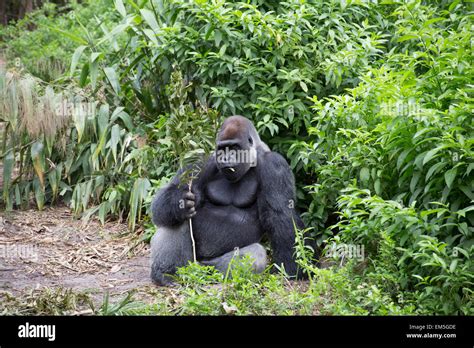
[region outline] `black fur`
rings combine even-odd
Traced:
[[[261,158],[257,167],[259,187],[258,200],[258,211],[260,224],[269,237],[273,253],[273,262],[279,266],[283,265],[286,271],[290,275],[297,275],[297,267],[293,257],[295,237],[294,225],[301,229],[304,228],[303,222],[295,210],[296,202],[294,177],[289,166],[284,158],[276,152],[268,152],[260,155]]]
[[[279,154],[269,151],[268,147],[260,140],[252,123],[241,116],[233,116],[224,122],[217,140],[217,150],[231,143],[238,148],[247,150],[255,148],[257,156],[257,166],[237,163],[232,164],[233,170],[227,170],[228,163],[223,164],[216,160],[217,152],[206,162],[192,186],[192,196],[188,192],[188,185],[180,182],[183,171],[178,172],[175,178],[157,194],[152,204],[152,218],[159,230],[152,240],[152,279],[159,284],[168,284],[168,279],[165,274],[174,273],[176,269],[192,259],[192,247],[190,242],[188,218],[191,216],[198,260],[206,264],[219,264],[219,269],[225,268],[223,262],[230,257],[222,257],[237,248],[251,250],[250,255],[255,258],[255,269],[261,271],[267,257],[256,247],[245,248],[261,241],[265,233],[269,238],[273,252],[273,261],[278,265],[283,265],[290,277],[298,274],[294,256],[294,248],[295,238],[293,220],[300,229],[304,225],[295,210],[295,187],[293,174],[285,159]]]

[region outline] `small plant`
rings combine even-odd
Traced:
[[[129,291],[122,299],[114,304],[111,304],[109,298],[109,292],[105,292],[103,303],[98,311],[99,315],[109,316],[116,315],[122,315],[126,313],[134,308],[138,305],[133,299],[133,291]]]
[[[40,290],[32,290],[23,297],[14,296],[10,293],[4,292],[0,295],[1,300],[0,311],[1,315],[66,315],[93,314],[93,305],[92,300],[89,294],[75,292],[71,289],[56,288],[58,289],[45,288]]]

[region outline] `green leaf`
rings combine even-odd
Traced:
[[[39,210],[42,210],[44,206],[45,200],[45,196],[44,185],[43,185],[39,182],[38,178],[34,178],[33,183],[33,187],[36,203]]]
[[[15,202],[18,207],[20,207],[22,203],[22,200],[21,195],[20,188],[18,184],[16,184],[15,187]]]
[[[155,15],[152,11],[145,9],[141,9],[140,12],[142,16],[149,26],[156,32],[158,32],[159,28],[158,22],[157,21],[155,17]]]
[[[407,156],[411,151],[413,149],[406,149],[400,154],[397,160],[397,170],[401,170],[400,169],[404,162]]]
[[[439,265],[443,268],[446,268],[447,267],[446,263],[441,257],[434,253],[432,256],[435,261],[437,261]]]
[[[116,10],[124,17],[127,15],[126,10],[122,0],[114,0]]]
[[[51,189],[52,189],[53,197],[56,197],[58,192],[58,185],[57,174],[55,170],[51,170],[48,174],[48,179]]]
[[[416,186],[420,178],[421,174],[420,172],[415,172],[412,177],[410,184],[410,190],[413,194],[414,190],[415,192]]]
[[[473,188],[469,188],[468,186],[463,185],[459,187],[462,192],[472,201],[474,201],[474,190]]]
[[[90,197],[91,199],[92,190],[93,178],[86,183],[85,184],[85,190],[83,191],[82,200],[83,209],[86,210],[89,205]]]
[[[105,143],[106,143],[108,133],[106,128],[100,135],[100,138],[99,143],[96,148],[93,154],[92,159],[94,161],[96,161],[99,155],[104,148]]]
[[[360,172],[360,178],[362,182],[366,184],[369,181],[370,177],[370,172],[369,168],[363,167]]]
[[[110,41],[111,44],[115,44],[117,36],[129,28],[131,26],[128,24],[120,24],[116,26],[112,30],[99,40],[95,46],[100,46],[107,41]]]
[[[428,181],[432,175],[436,173],[444,167],[447,163],[445,162],[439,162],[431,166],[426,175],[425,180],[426,181]]]
[[[403,247],[407,240],[409,236],[408,232],[407,234],[406,232],[405,235],[404,233],[400,239],[400,246],[402,246]]]
[[[82,45],[87,45],[88,43],[87,41],[80,37],[73,34],[68,31],[61,30],[61,29],[45,25],[45,27],[46,27],[61,34],[78,43]]]
[[[471,171],[474,169],[474,163],[470,163],[466,170],[466,175],[469,176]]]
[[[103,53],[99,52],[92,52],[90,57],[90,61],[93,62],[97,60],[98,58],[103,56]]]
[[[457,265],[458,261],[458,259],[453,259],[455,260],[452,260],[450,265],[449,270],[452,274],[453,273]]]
[[[454,247],[453,250],[454,251],[460,252],[462,254],[468,259],[471,257],[468,251],[467,251],[462,248],[458,247]]]
[[[107,78],[115,93],[118,95],[120,91],[120,84],[115,69],[111,67],[105,67],[104,70],[104,72]]]
[[[423,135],[434,130],[436,130],[436,128],[432,127],[426,127],[428,128],[423,128],[419,131],[413,136],[412,140],[414,140]]]
[[[229,45],[225,44],[220,48],[219,53],[220,56],[224,56],[227,48],[228,46]]]
[[[410,34],[406,34],[408,35],[404,35],[397,39],[397,42],[401,43],[402,42],[414,39],[418,39],[418,36],[416,35]]]
[[[110,122],[113,123],[118,118],[120,118],[123,122],[128,131],[132,131],[133,129],[133,123],[129,115],[125,112],[123,107],[117,107],[112,114]]]
[[[448,9],[449,12],[452,12],[455,8],[462,0],[457,0],[453,1],[450,5]]]
[[[82,69],[79,83],[80,87],[84,87],[86,83],[88,75],[89,75],[89,70],[90,66],[89,63],[85,63],[87,64],[84,64],[83,69]]]
[[[83,52],[87,46],[79,46],[74,52],[71,61],[70,74],[71,78],[76,68],[80,58]]]
[[[381,185],[380,179],[376,179],[376,181],[374,183],[374,187],[376,194],[380,196],[382,194]]]
[[[253,91],[255,88],[255,78],[252,76],[248,76],[247,79],[249,84]]]
[[[106,132],[108,128],[109,116],[109,105],[107,104],[102,104],[100,108],[98,114],[97,120],[99,135],[100,136],[105,132]]]
[[[450,188],[452,187],[452,184],[456,177],[457,172],[457,168],[453,168],[449,170],[444,175],[447,186]]]
[[[156,33],[152,30],[147,28],[148,29],[144,29],[143,31],[148,38],[152,41],[155,46],[158,46],[159,44]]]
[[[140,10],[140,7],[136,4],[135,4],[133,0],[126,0],[129,5],[130,5],[138,11]]]
[[[305,82],[301,81],[299,82],[300,86],[305,93],[309,92],[308,91],[308,88]]]
[[[427,152],[423,160],[423,165],[424,165],[432,159],[433,159],[438,152],[446,148],[448,146],[444,145],[435,148]]]
[[[90,77],[92,89],[96,90],[95,89],[97,80],[98,72],[99,61],[96,59],[93,60],[91,56],[90,71]]]
[[[30,151],[34,169],[41,185],[44,189],[45,184],[44,180],[45,162],[45,158],[43,148],[44,150],[44,146],[41,142],[37,141],[32,144]]]
[[[86,124],[86,115],[84,111],[79,108],[75,109],[74,110],[72,116],[73,121],[75,127],[77,131],[78,139],[77,141],[80,143],[85,130]]]
[[[3,199],[5,203],[9,206],[9,194],[11,179],[12,174],[14,165],[14,155],[12,151],[9,151],[5,156],[3,160]]]
[[[151,186],[151,184],[149,180],[145,178],[139,178],[135,181],[130,197],[130,209],[128,217],[128,221],[130,230],[133,231],[136,225],[136,222],[140,220],[141,216],[142,207],[143,201],[147,194]]]
[[[438,18],[433,18],[424,22],[423,24],[423,28],[424,26],[425,28],[430,26],[430,25],[435,23],[438,22],[446,20],[446,18],[440,17],[436,17]]]
[[[110,203],[107,201],[105,201],[100,204],[98,216],[103,226],[105,224],[105,220],[107,215],[110,211]]]
[[[216,30],[214,31],[214,35],[215,45],[218,46],[219,46],[222,40],[222,34],[220,30]]]
[[[414,164],[418,169],[422,170],[423,168],[424,162],[425,164],[424,159],[428,153],[427,152],[423,152],[416,156],[415,161],[414,159]]]
[[[115,162],[117,162],[117,146],[120,140],[120,126],[116,124],[112,127],[111,134],[110,145]]]

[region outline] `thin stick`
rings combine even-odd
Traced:
[[[196,253],[195,241],[194,239],[192,222],[192,218],[190,216],[189,221],[189,226],[191,239],[192,243],[193,255],[193,259],[195,263],[197,262]],[[189,192],[191,192],[192,184],[192,179],[190,179],[189,184]]]

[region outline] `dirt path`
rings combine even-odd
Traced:
[[[132,289],[139,291],[133,298],[146,302],[154,288],[150,282],[148,260],[148,247],[145,243],[139,242],[135,234],[128,233],[125,224],[109,223],[103,226],[93,220],[84,226],[82,221],[74,220],[68,207],[55,207],[39,211],[35,210],[7,212],[0,212],[0,294],[11,294],[14,298],[47,290],[70,289],[75,293],[88,293],[96,305],[100,305],[104,299],[104,294],[108,292],[111,298],[122,296]]]

